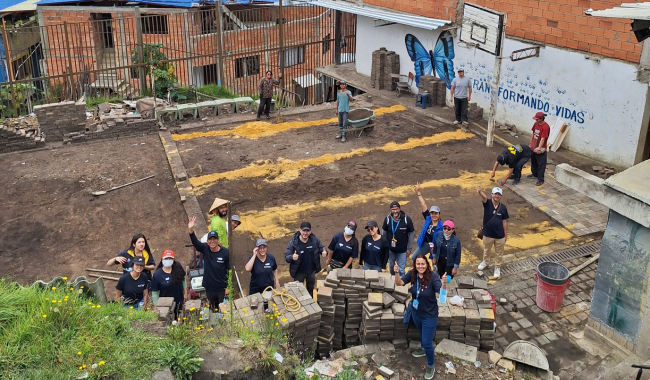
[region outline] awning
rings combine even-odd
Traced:
[[[636,20],[650,20],[650,3],[646,2],[644,3],[637,3],[621,4],[621,6],[609,9],[595,11],[590,9],[585,12],[586,15],[592,16],[612,18],[618,18]]]
[[[400,13],[391,9],[367,6],[359,6],[343,1],[317,0],[304,0],[295,3],[311,4],[348,13],[366,17],[377,20],[382,20],[386,22],[395,23],[430,30],[434,30],[452,22],[449,21],[431,18],[404,13]]]
[[[295,78],[294,77],[294,81],[303,88],[305,88],[313,86],[321,83],[319,78],[315,77],[312,73]]]
[[[0,8],[0,13],[4,14],[8,13],[21,12],[28,12],[28,11],[32,12],[36,11],[36,3],[40,0],[36,0],[16,1],[10,0],[8,1],[1,1],[0,4],[1,10]]]

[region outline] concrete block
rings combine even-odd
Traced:
[[[436,346],[435,351],[437,353],[444,354],[450,356],[473,363],[476,362],[477,354],[478,351],[476,347],[466,345],[462,343],[456,342],[448,339],[444,339]]]

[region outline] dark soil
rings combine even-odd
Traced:
[[[351,111],[350,111],[348,115],[348,120],[356,121],[368,118],[372,116],[373,112],[369,110],[365,109],[355,109]]]

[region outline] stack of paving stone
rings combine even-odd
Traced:
[[[479,348],[480,346],[480,334],[481,320],[480,315],[478,309],[468,309],[464,309],[465,313],[466,322],[465,323],[465,344]]]
[[[328,356],[331,351],[333,351],[334,328],[335,308],[332,296],[332,287],[320,286],[318,289],[317,301],[322,310],[320,327],[317,338],[318,342],[318,354],[322,357]]]
[[[42,105],[34,106],[33,111],[37,117],[41,132],[47,137],[48,141],[63,140],[65,134],[73,132],[80,132],[85,131],[86,125],[86,106],[84,102],[76,103],[72,101],[65,101],[58,103],[51,103]]]
[[[483,309],[492,308],[492,298],[487,290],[481,289],[471,289],[472,297],[476,303],[477,307]]]
[[[436,340],[449,339],[451,322],[451,311],[448,304],[442,304],[438,303],[438,323],[436,329],[435,338]]]
[[[485,350],[490,350],[494,349],[495,341],[494,325],[495,317],[493,309],[479,309],[480,319],[480,349]]]
[[[383,73],[384,81],[384,89],[391,91],[395,91],[396,86],[396,82],[392,78],[392,74],[399,74],[400,70],[400,64],[399,55],[392,51],[388,51],[386,54],[384,70],[384,75]]]
[[[363,302],[363,315],[361,329],[359,333],[361,342],[365,345],[379,342],[381,327],[381,318],[383,313],[382,308],[381,294],[371,293],[366,301]]]
[[[462,307],[451,305],[450,304],[449,308],[451,316],[450,328],[449,339],[462,343],[466,342],[465,341],[465,328],[466,320],[465,309]]]
[[[383,47],[380,48],[372,53],[371,74],[371,87],[379,89],[383,89],[384,77],[384,73],[386,54],[387,50]]]
[[[429,93],[431,97],[432,104],[438,104],[438,84],[441,80],[432,75],[421,75],[419,79],[419,83],[418,88],[419,93]]]
[[[446,106],[447,92],[447,86],[446,82],[438,78],[437,77],[438,81],[436,84],[438,88],[437,93],[437,99],[434,101],[432,98],[432,104],[436,104],[440,106],[445,107]]]

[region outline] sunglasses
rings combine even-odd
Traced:
[[[448,227],[443,227],[443,230],[452,230],[452,228]]]

